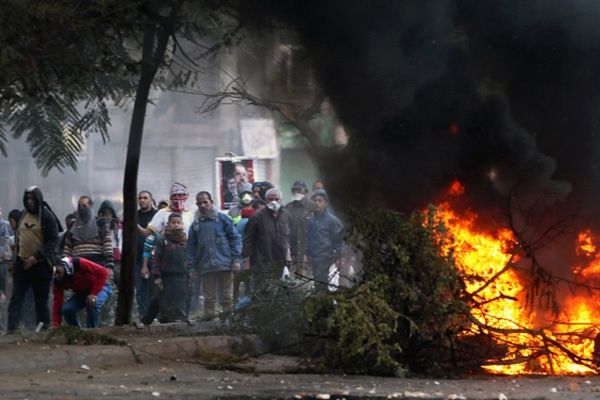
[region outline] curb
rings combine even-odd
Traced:
[[[118,339],[126,341],[128,345],[121,346],[115,345],[73,345],[45,343],[46,334],[32,334],[28,337],[14,336],[4,336],[0,342],[0,353],[3,361],[0,365],[0,373],[38,373],[53,370],[74,368],[85,371],[89,369],[106,368],[117,365],[121,366],[155,362],[160,359],[167,360],[189,359],[198,358],[201,353],[234,355],[234,348],[243,343],[243,339],[239,337],[227,336],[189,336],[161,337],[160,334],[170,329],[182,333],[177,327],[164,327],[143,332],[137,328],[128,329],[112,328],[106,328],[92,331],[113,336]],[[258,345],[257,339],[253,341]]]

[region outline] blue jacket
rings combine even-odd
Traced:
[[[338,218],[333,215],[328,208],[321,213],[313,213],[308,222],[307,237],[307,252],[308,256],[314,259],[331,258],[341,257],[344,234],[342,225]]]
[[[207,216],[200,215],[195,219],[188,232],[187,251],[187,259],[190,269],[197,271],[201,274],[220,271],[230,271],[232,262],[241,262],[241,238],[231,219],[226,215],[216,211]]]

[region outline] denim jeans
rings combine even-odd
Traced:
[[[89,293],[74,293],[72,297],[65,303],[62,309],[62,313],[67,323],[72,326],[81,327],[81,326],[77,317],[77,312],[86,307],[87,317],[87,321],[86,328],[94,328],[98,326],[100,314],[103,305],[112,293],[111,283],[107,282],[97,296],[96,305],[91,307],[87,307],[85,301]]]
[[[141,320],[148,312],[151,300],[151,293],[153,282],[153,278],[151,277],[144,279],[141,274],[141,270],[143,262],[143,256],[139,253],[136,259],[135,284],[135,294],[139,319]],[[150,260],[148,266],[150,271],[152,267],[152,260]]]

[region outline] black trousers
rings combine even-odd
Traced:
[[[159,290],[154,284],[151,293],[151,301],[148,310],[141,320],[146,325],[151,324],[154,319],[158,316],[159,322],[163,323],[187,320],[187,305],[188,279],[187,274],[174,274],[166,275],[162,275],[163,291]]]
[[[21,321],[23,304],[27,291],[31,288],[33,292],[35,306],[36,322],[42,322],[47,327],[50,323],[50,315],[48,303],[51,280],[52,275],[49,266],[45,261],[39,262],[31,267],[28,271],[24,271],[24,262],[17,258],[13,272],[13,290],[8,309],[8,315],[7,332],[15,331]]]

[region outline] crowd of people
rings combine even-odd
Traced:
[[[210,192],[202,191],[195,195],[197,210],[190,210],[185,205],[190,195],[185,185],[176,182],[171,186],[169,201],[158,208],[151,192],[142,189],[138,196],[138,236],[135,278],[137,320],[144,324],[189,321],[191,312],[197,310],[204,320],[227,317],[268,288],[270,283],[288,276],[302,280],[305,290],[325,291],[331,288],[331,270],[335,268],[343,254],[344,230],[341,222],[329,208],[329,198],[321,183],[316,181],[310,193],[304,181],[296,181],[291,189],[291,200],[285,205],[282,191],[268,181],[242,186],[235,197],[237,204],[229,210],[218,210]],[[2,323],[5,333],[11,333],[20,327],[40,330],[59,327],[64,322],[72,326],[94,328],[105,322],[101,315],[111,315],[120,267],[122,244],[122,224],[113,204],[108,200],[101,203],[96,214],[92,197],[84,195],[79,198],[76,211],[64,217],[65,228],[47,203],[39,187],[33,186],[24,191],[22,210],[12,210],[5,222],[0,208],[0,303],[4,310]]]

